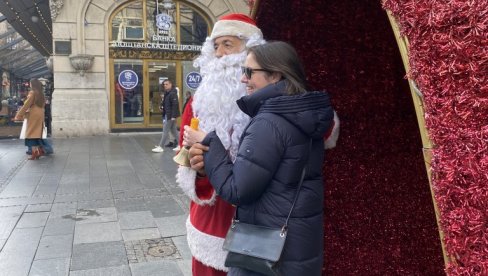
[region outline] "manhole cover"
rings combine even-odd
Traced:
[[[129,262],[130,263],[135,263],[152,261],[159,260],[175,260],[182,259],[181,255],[171,238],[160,238],[158,239],[149,239],[145,240],[129,241],[125,242],[125,245]]]
[[[171,246],[162,245],[156,245],[158,246],[150,247],[148,250],[148,254],[155,257],[160,257],[169,256],[175,253],[176,252],[176,248]]]

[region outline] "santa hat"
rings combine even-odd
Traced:
[[[224,36],[234,36],[238,37],[242,39],[249,39],[253,35],[257,34],[261,39],[263,35],[261,31],[256,25],[255,21],[247,15],[237,13],[233,13],[222,16],[216,23],[213,28],[210,38],[213,40],[219,37]]]

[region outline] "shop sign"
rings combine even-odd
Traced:
[[[143,49],[163,50],[176,51],[189,51],[200,52],[203,46],[199,45],[174,44],[151,43],[135,42],[127,42],[113,41],[110,43],[110,47],[115,48],[120,48]]]
[[[127,90],[131,90],[137,86],[138,82],[138,77],[136,73],[132,70],[124,70],[119,74],[118,79],[118,81],[121,87]]]
[[[187,86],[192,89],[197,89],[202,79],[200,73],[196,72],[191,72],[187,74],[185,80]]]
[[[170,15],[163,13],[156,15],[156,25],[158,29],[158,33],[161,34],[167,34],[171,27],[172,18]]]

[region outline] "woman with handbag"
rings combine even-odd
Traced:
[[[27,147],[31,147],[32,151],[31,156],[27,159],[32,160],[38,159],[44,152],[42,146],[42,136],[44,128],[44,114],[45,98],[42,89],[42,83],[36,79],[31,79],[30,82],[31,91],[28,92],[27,98],[24,102],[24,104],[17,113],[15,117],[16,122],[24,120],[24,124],[28,124],[25,128],[25,144]]]
[[[324,156],[323,139],[324,135],[333,125],[333,113],[328,94],[324,92],[307,92],[306,87],[306,78],[303,68],[293,47],[284,42],[271,42],[250,48],[245,64],[241,81],[246,84],[248,95],[243,97],[237,102],[241,110],[252,118],[242,135],[236,160],[232,162],[215,132],[205,133],[185,128],[185,141],[202,141],[191,146],[190,155],[192,167],[199,170],[199,174],[206,174],[218,194],[225,200],[237,206],[235,220],[228,233],[224,245],[229,252],[225,264],[230,267],[228,275],[320,275],[323,261],[323,190],[322,165]]]

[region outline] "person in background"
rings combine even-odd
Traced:
[[[322,168],[324,155],[324,136],[334,125],[334,112],[327,93],[315,91],[311,92],[306,90],[306,76],[301,63],[294,48],[287,43],[276,41],[250,48],[242,72],[242,82],[246,84],[247,95],[238,100],[237,104],[241,110],[251,117],[251,121],[242,134],[236,160],[233,164],[220,138],[214,130],[206,133],[185,127],[185,139],[202,142],[193,144],[190,150],[190,161],[192,167],[200,162],[203,154],[204,172],[221,198],[237,206],[236,218],[241,222],[271,228],[282,228],[291,209],[292,213],[288,225],[288,236],[278,265],[279,275],[321,275],[323,259],[323,186]],[[228,275],[256,275],[256,273],[242,268],[231,267]],[[304,167],[305,175],[301,189],[298,188]],[[293,210],[292,205],[296,194],[299,194]]]
[[[180,134],[183,135],[183,126],[189,125],[192,117],[197,117],[199,121],[199,128],[206,131],[216,130],[231,160],[235,159],[240,136],[249,121],[249,116],[240,111],[235,101],[246,94],[245,84],[240,83],[241,69],[247,54],[247,48],[264,43],[262,32],[256,25],[254,20],[243,14],[233,14],[223,15],[214,26],[210,36],[206,40],[202,48],[201,55],[194,61],[194,66],[199,68],[202,75],[202,80],[194,95],[189,101],[183,113]],[[226,275],[228,270],[224,264],[227,253],[222,247],[226,233],[230,226],[235,207],[220,198],[205,175],[200,162],[201,168],[191,168],[180,166],[176,175],[177,183],[191,199],[189,217],[186,224],[188,242],[192,255],[192,271],[195,276],[203,276]],[[191,146],[192,141],[185,141],[185,145]]]
[[[27,118],[27,126],[25,134],[25,145],[31,148],[32,153],[28,159],[33,160],[37,159],[44,154],[42,139],[42,134],[44,126],[44,114],[45,98],[42,89],[42,83],[36,79],[31,79],[30,84],[31,88],[23,105],[17,113],[15,117],[15,121],[21,121]]]
[[[185,110],[186,106],[190,100],[192,96],[191,92],[190,91],[186,91],[185,96],[185,102],[184,102],[182,110]]]
[[[163,146],[170,147],[175,146],[174,150],[176,151],[179,150],[178,141],[177,141],[179,136],[176,127],[176,120],[180,115],[178,96],[177,90],[174,88],[173,83],[167,79],[162,82],[164,93],[164,97],[161,104],[160,108],[162,111],[162,116],[164,124],[163,129],[162,136],[158,146],[152,149],[153,153],[154,152],[160,153],[164,151]],[[175,138],[175,143],[167,144],[170,133]]]

